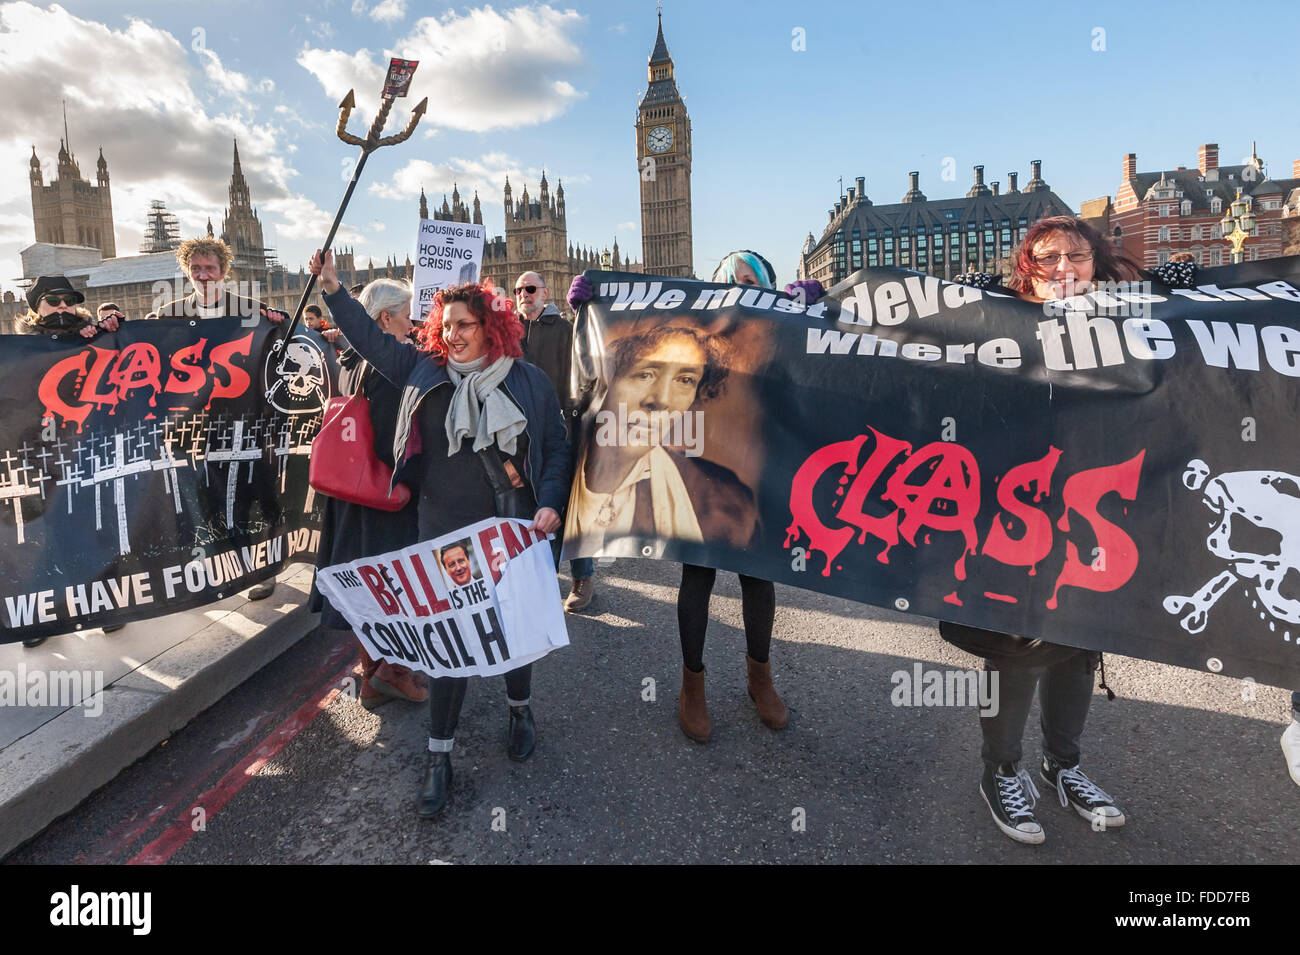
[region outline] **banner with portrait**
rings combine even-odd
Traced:
[[[655,557],[711,566],[934,618],[1293,687],[1300,686],[1300,450],[1295,439],[1300,398],[1300,257],[1203,270],[1195,290],[1132,283],[1041,306],[900,269],[861,270],[814,304],[764,289],[621,273],[587,272],[596,294],[575,325],[575,386],[587,405],[576,435],[577,468],[566,523],[565,556]]]
[[[371,658],[416,669],[433,677],[462,677],[501,674],[532,662],[569,642],[555,571],[555,565],[547,535],[531,532],[527,521],[491,517],[430,541],[419,542],[402,550],[320,569],[317,578],[319,589],[348,621]]]
[[[334,349],[305,327],[283,348],[275,348],[281,330],[256,317],[125,322],[118,331],[86,339],[76,335],[5,335],[0,365],[0,642],[150,618],[210,603],[276,574],[287,562],[314,557],[323,505],[307,484],[308,459],[324,403],[336,390]]]

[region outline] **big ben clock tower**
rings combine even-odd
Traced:
[[[641,224],[645,273],[676,277],[694,277],[693,264],[691,215],[691,128],[686,109],[675,83],[673,62],[667,50],[660,12],[657,39],[648,64],[648,87],[639,105],[636,126],[638,166],[641,190]]]

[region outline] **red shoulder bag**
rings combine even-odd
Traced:
[[[312,444],[309,467],[309,484],[317,492],[345,501],[389,512],[399,511],[409,503],[411,494],[407,486],[399,482],[389,491],[393,471],[374,454],[374,431],[362,380],[353,395],[330,398],[323,411],[323,423]]]

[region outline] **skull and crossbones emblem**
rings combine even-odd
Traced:
[[[304,337],[296,337],[285,345],[283,353],[271,374],[267,375],[269,385],[267,400],[280,411],[290,414],[311,413],[322,409],[329,395],[330,387],[323,354],[315,343]],[[275,357],[273,353],[267,367],[269,372]]]
[[[1290,642],[1293,628],[1300,643],[1300,478],[1280,471],[1233,471],[1211,477],[1206,462],[1196,458],[1188,463],[1181,479],[1188,490],[1201,490],[1203,503],[1212,513],[1211,528],[1205,542],[1209,552],[1229,565],[1190,596],[1170,595],[1162,602],[1167,613],[1183,615],[1180,624],[1189,633],[1200,633],[1206,626],[1210,610],[1239,580],[1252,588],[1253,606],[1275,631],[1279,623],[1284,626],[1284,639]]]

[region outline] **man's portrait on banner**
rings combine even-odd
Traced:
[[[468,585],[475,579],[481,578],[482,574],[473,555],[473,546],[470,540],[468,538],[444,546],[437,556],[446,577],[454,588]]]

